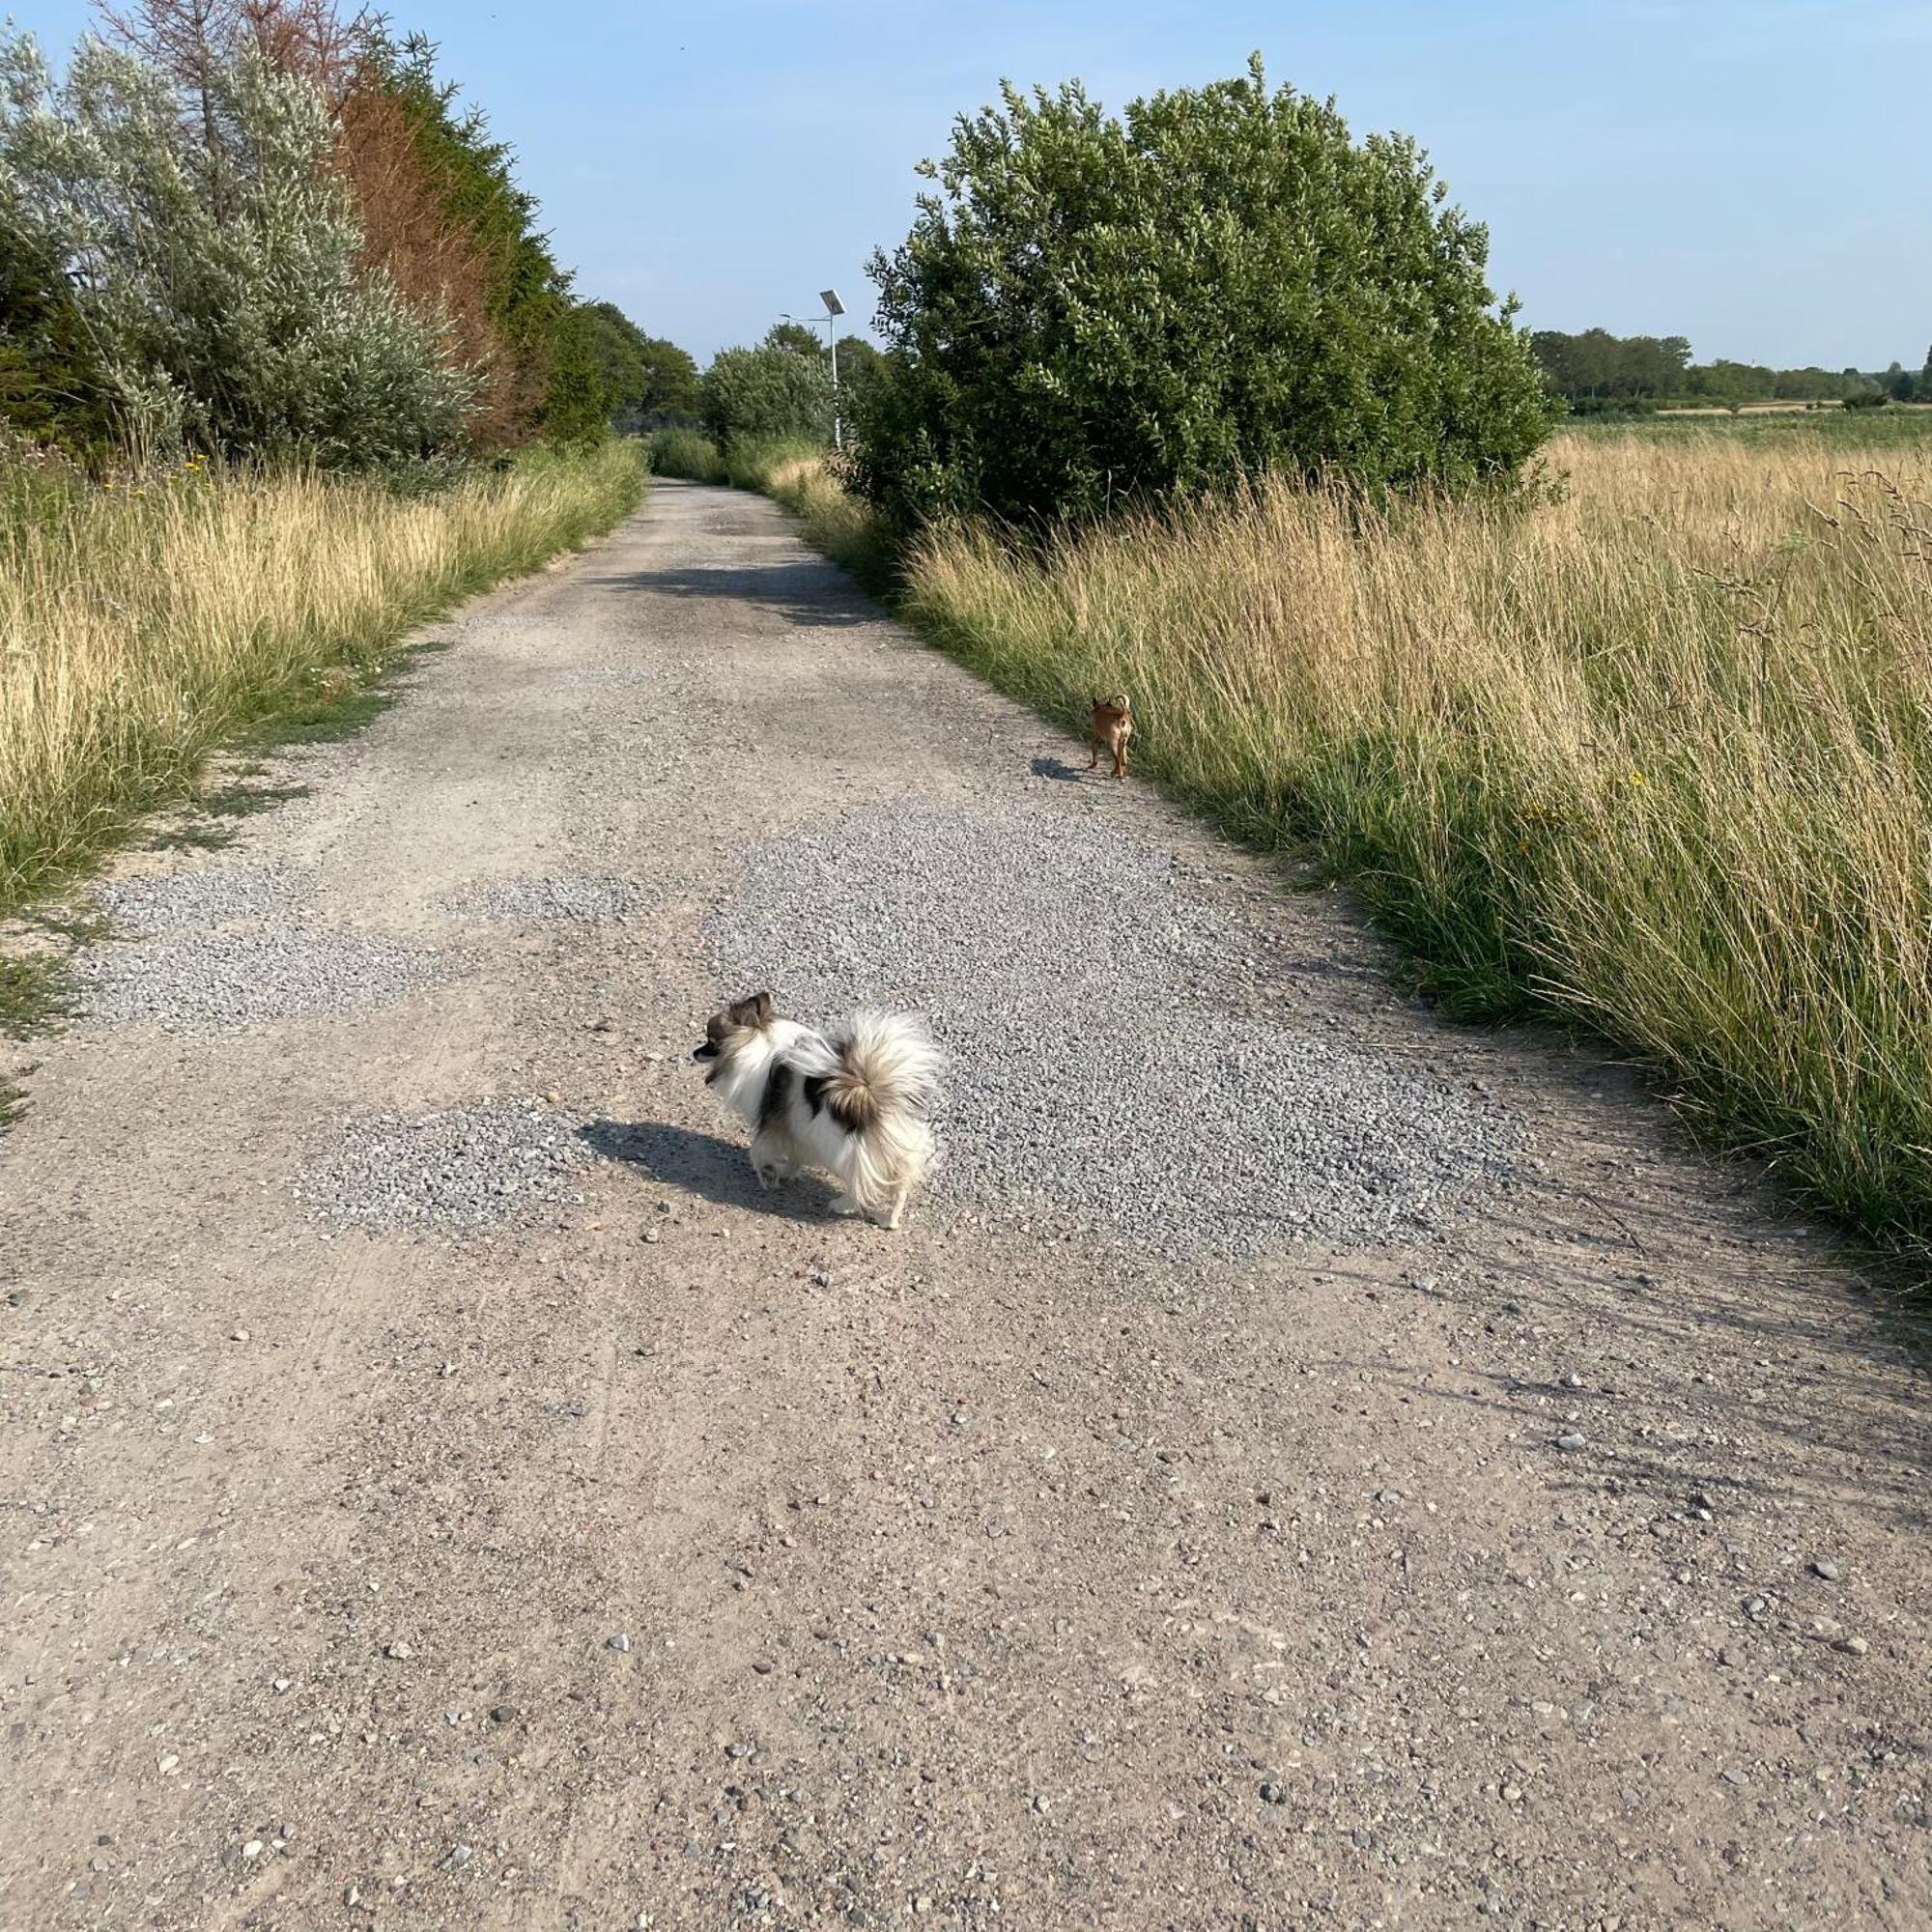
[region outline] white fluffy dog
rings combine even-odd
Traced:
[[[908,1196],[931,1163],[934,1143],[928,1117],[937,1098],[940,1055],[923,1022],[911,1015],[860,1011],[827,1036],[776,1015],[769,992],[737,1001],[711,1018],[695,1058],[714,1064],[705,1077],[728,1106],[753,1127],[750,1155],[762,1186],[769,1186],[807,1166],[829,1172],[843,1187],[835,1211],[863,1213],[890,1230],[898,1227]]]

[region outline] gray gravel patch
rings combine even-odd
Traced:
[[[368,1009],[399,998],[434,972],[435,955],[385,940],[331,927],[286,923],[252,931],[215,928],[136,944],[101,946],[76,954],[74,966],[83,1018],[101,1026],[156,1026],[167,1032],[230,1031],[280,1020]]]
[[[305,868],[270,866],[228,866],[98,884],[93,890],[97,902],[121,927],[152,935],[198,931],[237,922],[282,914],[313,895],[312,877]]]
[[[440,896],[437,904],[459,919],[538,924],[560,922],[605,923],[622,921],[637,909],[643,896],[636,883],[614,876],[576,875],[555,877],[532,876],[477,883]]]
[[[554,680],[558,689],[601,691],[646,687],[665,688],[667,681],[665,672],[657,668],[593,665],[581,665],[564,668],[557,671]]]
[[[582,1197],[570,1189],[571,1178],[596,1158],[574,1121],[531,1099],[488,1099],[412,1117],[383,1114],[346,1122],[333,1145],[294,1183],[298,1199],[336,1222],[378,1232],[408,1230],[473,1230],[513,1218],[539,1205]]]
[[[1512,1169],[1517,1138],[1506,1122],[1450,1087],[1313,1024],[1286,1025],[1234,1009],[1246,978],[1267,980],[1263,933],[1161,852],[1118,830],[1038,807],[993,815],[961,810],[866,810],[812,824],[752,854],[740,892],[708,925],[725,993],[774,984],[783,1009],[823,1019],[866,1001],[924,1011],[952,1058],[940,1185],[953,1195],[1017,1212],[1056,1212],[1179,1258],[1212,1252],[1248,1257],[1292,1239],[1355,1246],[1432,1224],[1459,1195]]]

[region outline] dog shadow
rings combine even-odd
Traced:
[[[830,1223],[838,1219],[830,1208],[837,1190],[817,1175],[803,1175],[766,1190],[757,1183],[744,1146],[702,1132],[668,1123],[599,1119],[578,1129],[580,1136],[599,1158],[638,1168],[655,1179],[720,1205],[788,1220]]]
[[[1055,755],[1044,754],[1033,758],[1031,766],[1034,775],[1062,782],[1085,782],[1092,775],[1088,768],[1078,767]]]

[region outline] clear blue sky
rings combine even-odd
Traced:
[[[385,0],[399,27],[421,27],[442,45],[442,65],[511,142],[582,295],[612,299],[651,332],[669,335],[698,355],[757,335],[781,310],[815,312],[818,289],[838,286],[857,321],[870,315],[869,251],[905,234],[919,158],[943,150],[952,114],[988,101],[1003,74],[1026,85],[1078,75],[1110,107],[1140,93],[1236,72],[1259,46],[1274,78],[1336,99],[1357,132],[1395,127],[1427,146],[1456,199],[1492,228],[1492,282],[1521,294],[1530,326],[1689,335],[1696,355],[1790,364],[1918,365],[1932,336],[1932,0],[1279,0],[1272,6],[1231,0]],[[14,0],[19,21],[62,51],[89,16],[79,0]]]

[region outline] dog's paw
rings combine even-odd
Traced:
[[[843,1216],[857,1215],[863,1211],[860,1204],[848,1194],[841,1193],[831,1203],[831,1212]]]

